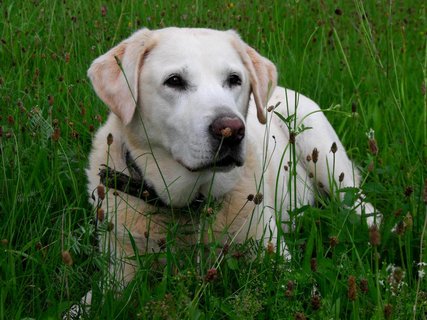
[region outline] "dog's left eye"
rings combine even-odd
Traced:
[[[227,83],[229,87],[241,86],[240,85],[242,84],[242,80],[239,75],[235,74],[230,74],[227,80]]]
[[[175,89],[184,90],[187,86],[187,82],[179,75],[174,74],[169,77],[168,77],[164,83],[164,85]]]

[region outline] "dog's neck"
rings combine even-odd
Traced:
[[[153,147],[151,150],[141,148],[131,141],[126,141],[126,149],[133,164],[131,167],[138,168],[140,175],[144,177],[144,185],[150,188],[158,201],[164,205],[179,208],[187,206],[198,200],[201,196],[205,198],[220,198],[226,193],[230,191],[230,186],[235,185],[229,181],[237,182],[240,168],[233,169],[232,171],[225,173],[215,173],[211,171],[191,172],[172,158],[168,152],[160,148]],[[129,174],[136,169],[128,168]]]
[[[121,171],[117,171],[105,165],[103,165],[99,172],[100,180],[103,185],[142,199],[149,204],[160,207],[166,207],[167,205],[160,199],[155,190],[145,180],[141,172],[130,155],[129,151],[123,145],[124,153],[124,158],[129,176]]]

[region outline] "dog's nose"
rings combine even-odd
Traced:
[[[211,135],[215,138],[219,140],[224,139],[222,143],[231,144],[237,144],[241,142],[245,135],[245,126],[242,120],[237,117],[227,116],[222,116],[217,118],[213,121],[209,127]]]

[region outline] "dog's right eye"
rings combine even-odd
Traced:
[[[163,84],[167,86],[176,89],[183,90],[186,88],[187,84],[186,82],[181,76],[177,75],[171,75],[170,78],[169,76]]]

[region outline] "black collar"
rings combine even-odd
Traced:
[[[147,203],[157,207],[172,207],[165,203],[158,195],[154,188],[149,185],[144,179],[141,171],[131,156],[129,151],[126,151],[125,156],[126,164],[130,175],[129,176],[121,172],[114,170],[106,165],[102,165],[103,168],[100,168],[99,174],[101,183],[107,187],[123,192],[143,200]],[[196,209],[200,208],[205,199],[203,195],[198,194],[195,198],[189,205],[190,208]]]

